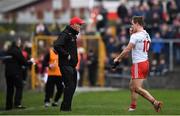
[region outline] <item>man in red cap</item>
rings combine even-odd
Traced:
[[[77,17],[73,17],[70,21],[70,23],[65,29],[59,36],[57,40],[54,43],[54,49],[57,54],[58,54],[59,58],[59,65],[62,75],[63,78],[62,79],[64,83],[65,86],[64,91],[64,98],[61,105],[60,110],[63,111],[71,111],[71,105],[74,92],[75,92],[77,80],[77,75],[76,68],[75,68],[78,62],[77,47],[76,42],[77,36],[80,31],[80,28],[83,23],[84,25],[84,20],[81,19]]]

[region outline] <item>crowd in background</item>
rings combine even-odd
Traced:
[[[106,69],[111,73],[110,67],[114,58],[122,51],[125,46],[129,41],[129,30],[131,22],[131,17],[135,15],[138,16],[144,16],[145,22],[145,28],[150,35],[153,42],[152,43],[150,48],[151,52],[150,59],[151,57],[151,70],[150,75],[161,75],[165,74],[168,70],[169,58],[169,44],[161,42],[164,40],[176,39],[180,39],[180,12],[179,0],[171,0],[167,1],[155,0],[140,0],[139,5],[134,5],[131,7],[127,7],[126,4],[122,2],[117,9],[118,18],[114,24],[110,24],[107,18],[107,11],[101,4],[99,8],[101,12],[98,12],[103,16],[102,20],[97,20],[96,25],[96,32],[99,32],[102,38],[105,45],[107,57],[106,60]],[[84,73],[84,67],[88,67],[89,85],[92,86],[97,85],[97,59],[97,51],[90,50],[86,52],[81,52],[85,50],[80,49],[80,53],[81,58],[79,70],[80,74],[79,86],[83,86],[82,82],[85,74]],[[41,34],[46,35],[57,35],[62,31],[57,23],[53,24],[50,32],[49,29],[46,25],[42,23],[37,24],[34,31],[35,35]],[[113,73],[126,74],[130,74],[129,71],[131,60],[126,58],[119,67],[117,72],[111,72]],[[180,64],[180,43],[176,43],[174,48],[175,52],[174,57],[176,64]],[[37,63],[37,73],[41,73],[41,66],[42,66],[41,62],[43,58],[43,53]],[[28,54],[31,54],[29,44],[23,44],[27,47],[24,47]],[[88,33],[88,28],[85,28],[85,33]],[[80,45],[78,46],[81,48],[84,46]],[[46,47],[42,45],[43,48],[47,48]],[[115,31],[112,30],[115,29]]]

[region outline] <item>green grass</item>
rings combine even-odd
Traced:
[[[104,92],[91,92],[77,93],[74,97],[72,108],[72,112],[61,112],[59,111],[59,107],[54,107],[44,108],[43,105],[44,93],[40,92],[29,91],[24,93],[23,105],[27,106],[27,109],[23,110],[15,110],[15,109],[11,111],[4,111],[5,97],[5,96],[1,91],[0,96],[0,114],[6,114],[10,115],[14,114],[19,115],[24,115],[26,114],[31,115],[35,114],[39,115],[41,114],[48,115],[46,114],[67,115],[119,115],[137,115],[141,114],[156,115],[167,115],[174,114],[172,115],[179,114],[180,116],[180,90],[150,90],[151,93],[158,99],[163,101],[164,103],[163,109],[160,113],[156,113],[153,108],[151,104],[140,96],[139,95],[137,111],[133,112],[128,112],[127,109],[129,105],[130,101],[130,94],[128,90],[118,90],[120,91]]]

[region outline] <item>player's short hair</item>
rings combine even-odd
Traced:
[[[144,26],[144,20],[143,16],[133,16],[132,20],[133,20],[134,23],[138,23],[139,25]]]

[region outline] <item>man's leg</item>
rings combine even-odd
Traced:
[[[64,91],[64,95],[63,102],[62,102],[60,110],[63,111],[71,111],[71,105],[73,96],[75,89],[75,82],[74,78],[77,78],[75,77],[74,76],[74,71],[73,67],[69,66],[61,66],[62,78],[65,85]]]
[[[145,79],[134,79],[132,80],[133,88],[135,91],[137,93],[146,99],[150,102],[153,103],[155,99],[148,91],[142,88],[144,80]]]
[[[129,111],[134,111],[136,108],[138,95],[135,91],[133,87],[132,80],[131,78],[129,86],[130,87],[131,97],[131,103],[129,109]]]
[[[7,86],[6,93],[6,104],[5,109],[7,110],[11,110],[13,107],[13,99],[14,89],[14,85],[12,77],[6,76],[6,82]]]
[[[74,67],[73,72],[73,83],[74,81],[73,93],[73,95],[76,89],[77,83],[77,71]]]
[[[142,88],[144,80],[145,79],[133,79],[132,82],[133,88],[135,91],[137,93],[146,99],[151,103],[152,103],[156,111],[159,112],[160,108],[161,108],[162,102],[157,101],[148,91]]]
[[[52,98],[54,90],[53,78],[55,77],[52,77],[48,76],[48,78],[47,82],[45,86],[45,101],[44,99],[45,107],[51,106],[50,105],[50,98]]]
[[[57,90],[54,100],[54,103],[52,103],[52,106],[57,106],[58,104],[58,100],[61,98],[63,91],[64,88],[62,82],[62,77],[56,77],[55,80],[56,78],[55,83]]]
[[[23,77],[20,76],[22,75],[16,75],[15,78],[14,82],[16,90],[15,94],[15,98],[14,103],[15,107],[19,108],[23,107],[20,105],[22,105],[21,102],[22,102],[23,90],[23,79],[22,81]]]

